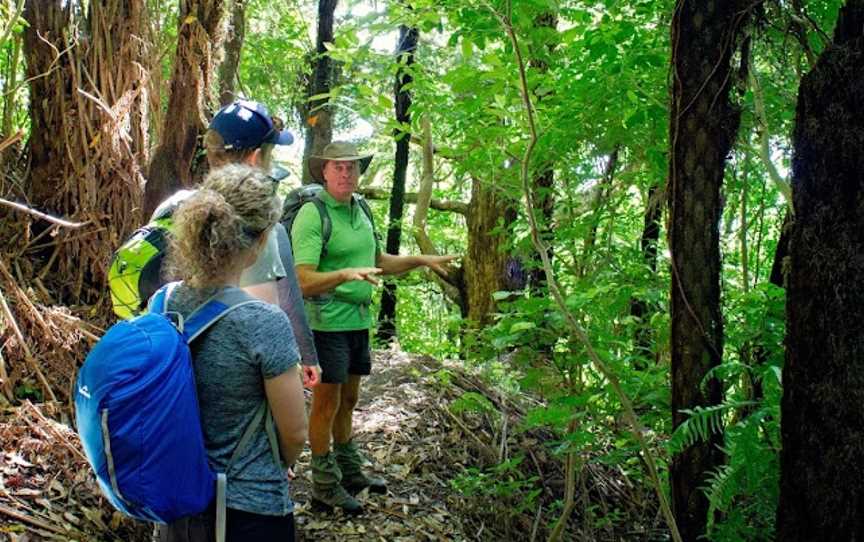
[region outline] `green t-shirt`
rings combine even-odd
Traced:
[[[314,265],[319,272],[328,272],[351,267],[374,267],[378,248],[372,223],[354,199],[349,203],[340,203],[324,190],[317,196],[325,203],[332,225],[325,258],[321,259],[322,241],[322,229],[321,218],[313,203],[307,203],[299,210],[292,227],[292,242],[294,253],[295,265]],[[369,329],[372,322],[369,306],[374,287],[366,281],[351,281],[342,284],[327,294],[306,301],[307,316],[313,331],[345,331]]]

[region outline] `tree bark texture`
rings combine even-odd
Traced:
[[[394,135],[396,146],[394,165],[394,174],[389,207],[389,223],[386,242],[386,253],[398,255],[401,243],[402,223],[404,209],[406,176],[409,159],[409,148],[411,132],[396,128]],[[410,127],[411,119],[409,110],[411,105],[411,92],[403,87],[413,82],[411,71],[418,40],[418,30],[401,24],[399,34],[396,55],[400,66],[397,72],[394,87],[394,99],[395,117],[400,126]],[[378,321],[378,340],[388,344],[396,337],[396,305],[397,301],[396,282],[389,280],[384,283]]]
[[[334,77],[334,70],[332,61],[327,51],[325,44],[334,42],[334,13],[339,0],[319,0],[318,7],[318,22],[316,44],[316,53],[312,78],[309,91],[309,97],[325,94],[329,94]],[[307,123],[304,144],[302,184],[314,182],[308,170],[308,158],[319,153],[324,147],[332,141],[332,114],[328,97],[310,101],[304,114]]]
[[[814,69],[802,79],[798,98],[793,161],[793,198],[795,213],[790,246],[791,267],[788,275],[786,357],[783,371],[781,479],[777,521],[778,541],[841,541],[864,540],[864,419],[860,413],[864,402],[864,193],[864,110],[861,106],[864,95],[864,0],[849,0],[841,11],[833,41],[819,58]]]
[[[712,1],[678,0],[672,23],[672,100],[670,116],[670,167],[668,184],[669,240],[672,255],[671,328],[672,413],[674,427],[678,427],[687,417],[681,410],[720,403],[722,398],[720,383],[713,379],[702,385],[706,373],[721,362],[723,347],[723,326],[720,303],[719,221],[722,215],[720,192],[726,161],[738,129],[740,112],[730,101],[729,93],[734,75],[731,59],[741,41],[749,3],[742,0]],[[673,509],[683,540],[694,542],[705,533],[708,504],[702,490],[708,472],[720,464],[723,455],[718,449],[722,435],[715,434],[706,442],[698,442],[673,458],[670,470]]]
[[[101,0],[90,2],[85,16],[71,3],[59,1],[32,0],[27,2],[25,16],[29,24],[24,39],[30,95],[40,97],[29,102],[32,127],[30,140],[31,170],[28,196],[32,204],[43,211],[88,224],[82,230],[60,231],[49,253],[38,254],[43,258],[37,277],[57,278],[63,302],[93,302],[104,297],[106,275],[112,252],[139,223],[143,180],[141,165],[147,154],[147,114],[150,47],[147,41],[147,9],[144,0],[111,1]],[[34,228],[43,229],[49,225],[36,223]]]
[[[468,245],[464,263],[464,290],[461,297],[467,301],[467,317],[472,327],[480,328],[492,323],[492,317],[495,307],[494,292],[514,289],[508,282],[508,267],[514,263],[504,248],[508,241],[507,224],[512,224],[516,217],[511,204],[494,182],[485,182],[475,178],[472,184],[472,197],[467,221],[468,231]]]
[[[213,66],[214,50],[221,46],[221,21],[223,13],[223,0],[181,0],[177,45],[170,87],[170,95],[162,129],[162,140],[155,150],[150,164],[145,192],[144,215],[149,216],[159,203],[177,190],[193,185],[193,165],[200,138],[208,124],[208,111],[215,102],[210,92],[213,87]]]
[[[245,35],[245,22],[246,0],[233,0],[231,7],[231,17],[225,39],[224,56],[219,66],[219,104],[223,107],[233,102],[237,97],[238,72]]]

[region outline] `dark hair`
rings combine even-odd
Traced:
[[[226,149],[224,140],[220,134],[212,129],[208,129],[205,134],[204,141],[208,163],[211,169],[218,168],[230,164],[236,164],[245,163],[249,156],[253,154],[255,150],[261,149],[261,162],[259,165],[266,170],[270,167],[271,157],[274,145],[269,143],[264,143],[255,148],[235,149]]]

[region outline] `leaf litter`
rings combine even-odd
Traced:
[[[373,374],[362,382],[360,402],[354,416],[355,441],[368,459],[368,471],[387,480],[388,490],[384,496],[362,492],[357,496],[366,509],[363,515],[352,517],[310,510],[309,452],[307,448],[295,467],[296,476],[292,483],[298,541],[528,541],[545,540],[559,512],[565,482],[560,460],[546,443],[560,440],[549,430],[536,428],[516,430],[529,406],[493,390],[460,362],[442,362],[429,357],[410,355],[395,349],[375,353]],[[149,540],[151,526],[124,518],[103,498],[82,452],[76,433],[57,419],[68,419],[70,413],[55,404],[35,405],[28,403],[0,411],[0,542],[34,542],[44,540],[112,541],[136,542]],[[580,506],[570,519],[564,540],[664,540],[651,491],[631,479],[621,468],[587,460],[580,475]],[[478,491],[456,490],[454,480],[468,472],[487,472],[518,455],[529,458],[515,464],[509,478],[525,481],[526,485],[508,493],[491,492],[492,481]],[[494,409],[455,412],[451,405],[467,392],[485,397]],[[525,495],[533,490],[537,494],[531,509],[524,507]],[[598,528],[596,518],[606,516],[620,518]],[[595,521],[585,520],[589,511]]]

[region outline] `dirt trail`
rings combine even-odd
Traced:
[[[450,487],[444,466],[439,463],[445,442],[436,430],[438,423],[424,414],[438,399],[433,389],[421,383],[420,376],[429,372],[431,360],[419,359],[397,351],[381,351],[374,354],[373,374],[363,380],[360,402],[354,416],[355,440],[370,462],[369,470],[388,481],[387,495],[369,494],[365,491],[358,496],[366,511],[360,517],[345,517],[340,514],[313,512],[309,505],[309,451],[304,453],[297,465],[297,474],[292,491],[296,504],[295,514],[299,540],[310,541],[372,541],[470,540],[462,531],[451,506],[460,498]]]

